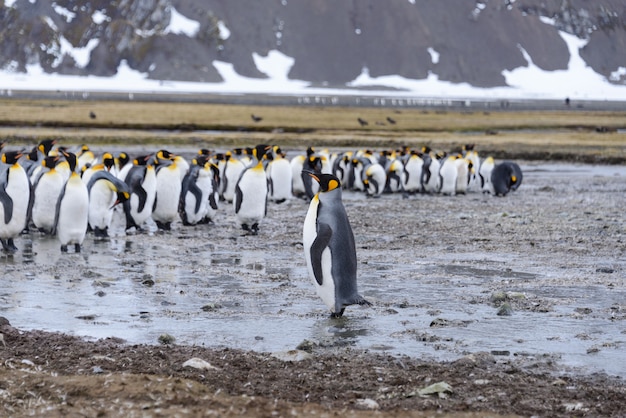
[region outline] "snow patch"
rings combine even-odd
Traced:
[[[433,64],[437,64],[439,61],[440,55],[434,48],[430,47],[427,50],[431,57],[431,61]]]
[[[56,13],[64,17],[67,23],[69,23],[76,17],[76,13],[72,12],[64,7],[60,6],[56,3],[52,3],[52,6]]]
[[[219,34],[219,38],[222,40],[227,40],[231,35],[231,33],[223,21],[219,20],[217,24],[218,26]]]
[[[618,82],[623,79],[626,75],[626,67],[620,67],[615,71],[611,73],[609,78],[611,81]]]
[[[96,25],[100,25],[106,21],[108,22],[111,21],[111,18],[107,16],[104,12],[105,11],[97,10],[92,14],[92,20]]]
[[[195,37],[200,29],[200,22],[190,19],[181,14],[173,7],[171,7],[171,16],[169,24],[164,31],[165,34],[171,33],[175,34],[179,34],[185,35],[189,37]]]

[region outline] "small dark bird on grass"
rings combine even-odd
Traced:
[[[393,118],[389,117],[386,118],[389,123],[392,124],[396,124],[396,122]]]
[[[253,114],[251,114],[251,118],[254,122],[258,122],[262,121],[263,118],[259,116],[257,116]]]
[[[89,112],[89,117],[92,119],[96,119],[96,114],[92,111]]]
[[[359,117],[358,116],[358,121],[361,126],[365,126],[368,125],[368,122],[365,120]]]

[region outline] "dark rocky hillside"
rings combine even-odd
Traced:
[[[526,50],[536,65],[546,70],[565,69],[569,59],[568,49],[557,30],[562,30],[590,40],[580,53],[589,66],[607,78],[620,67],[626,67],[626,5],[623,0],[449,0],[443,1],[421,0],[275,0],[253,1],[213,0],[39,0],[33,4],[28,0],[15,0],[0,6],[0,68],[24,72],[28,64],[40,63],[44,71],[72,74],[114,75],[122,59],[132,68],[147,73],[152,79],[221,82],[221,76],[212,63],[216,60],[231,63],[239,74],[251,77],[266,77],[254,65],[253,52],[265,57],[270,50],[278,50],[296,60],[288,77],[337,86],[353,80],[367,67],[371,76],[398,74],[407,78],[423,79],[431,72],[443,80],[483,87],[505,85],[501,71],[527,65],[519,46]],[[174,13],[200,23],[193,36],[166,30]],[[82,63],[66,51],[82,47],[88,58]],[[554,26],[542,21],[541,16],[553,19]],[[623,75],[611,81],[626,83]]]

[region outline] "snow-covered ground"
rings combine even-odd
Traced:
[[[510,71],[502,71],[508,87],[480,88],[464,83],[453,83],[441,80],[432,72],[425,80],[409,79],[395,75],[371,77],[367,68],[343,89],[337,88],[312,87],[307,81],[289,79],[288,74],[295,60],[277,50],[270,51],[267,56],[252,54],[258,70],[268,75],[266,79],[249,78],[236,73],[232,64],[218,61],[212,62],[224,81],[217,83],[206,83],[148,79],[146,74],[131,69],[123,60],[115,77],[76,76],[65,76],[45,73],[39,64],[28,65],[26,74],[15,72],[12,64],[0,70],[0,95],[11,95],[13,91],[29,90],[44,91],[99,92],[179,94],[192,93],[229,94],[255,94],[341,96],[349,95],[362,96],[383,96],[393,98],[416,98],[489,100],[544,99],[561,100],[567,97],[573,100],[626,101],[626,84],[614,84],[588,67],[578,52],[587,42],[567,33],[559,32],[569,48],[570,58],[567,70],[547,71],[541,69],[534,64],[531,57],[520,44],[519,48],[528,64]],[[172,7],[172,18],[166,32],[196,36],[200,23],[183,16]],[[80,66],[85,66],[88,62],[90,52],[97,44],[98,40],[91,40],[85,48],[73,48],[70,43],[61,38],[61,47],[58,53],[59,59],[65,54],[71,55]],[[619,81],[626,72],[626,68],[617,68],[610,78]],[[231,34],[224,24],[220,21],[220,33],[223,40]],[[433,62],[439,60],[439,52],[429,47],[429,53]],[[94,22],[106,19],[100,11],[93,15]],[[543,23],[554,24],[550,19],[542,18]]]

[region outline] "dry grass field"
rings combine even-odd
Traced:
[[[427,145],[437,149],[452,150],[466,143],[475,143],[483,153],[489,153],[498,158],[544,159],[606,163],[623,163],[626,159],[626,111],[594,111],[574,108],[555,111],[530,111],[406,108],[361,108],[357,107],[233,105],[200,103],[127,101],[0,99],[0,136],[11,143],[27,145],[47,137],[61,137],[66,144],[124,144],[195,145],[213,147],[245,146],[262,141],[288,147],[300,148],[304,146],[393,148],[402,145],[417,147]],[[253,114],[263,119],[257,122],[251,119]],[[358,122],[360,117],[367,125]]]

